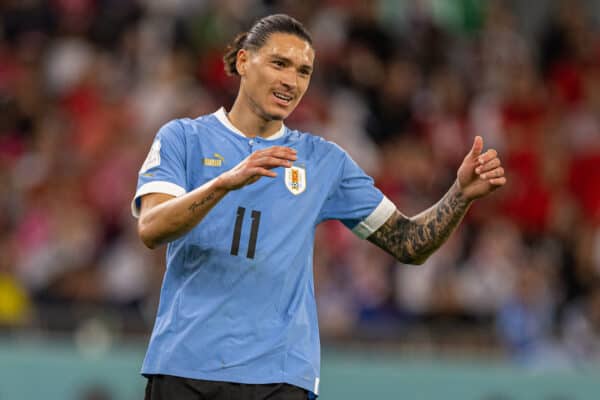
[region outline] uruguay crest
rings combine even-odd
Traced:
[[[305,191],[306,187],[306,171],[304,167],[298,166],[293,166],[290,168],[285,168],[285,184],[288,190],[294,195],[298,195]]]

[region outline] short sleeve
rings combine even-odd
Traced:
[[[154,140],[147,156],[139,172],[136,192],[131,204],[133,217],[139,217],[142,196],[151,193],[162,193],[171,195],[177,197],[186,193],[186,171],[185,167],[186,161],[185,139],[183,126],[177,119],[169,122],[160,128]]]
[[[393,214],[396,209],[395,205],[375,186],[372,178],[365,173],[347,153],[340,149],[341,153],[341,162],[339,178],[336,182],[321,211],[320,220],[338,219],[362,239],[366,238],[378,229]]]

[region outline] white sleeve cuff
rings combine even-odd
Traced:
[[[170,182],[162,181],[155,181],[144,184],[140,187],[136,193],[131,203],[132,214],[135,218],[139,218],[139,208],[138,200],[144,195],[151,193],[162,193],[178,197],[186,193],[186,190],[180,186]]]
[[[362,239],[365,239],[382,226],[392,215],[396,211],[396,207],[385,195],[380,203],[369,216],[362,221],[353,228],[352,232]]]

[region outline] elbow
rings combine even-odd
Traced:
[[[428,257],[424,257],[422,258],[416,258],[412,260],[411,265],[422,265],[427,261]]]
[[[149,239],[142,238],[142,241],[147,248],[153,250],[159,245],[156,242]]]
[[[424,264],[427,260],[429,256],[422,256],[420,257],[415,255],[401,254],[400,255],[396,255],[396,260],[403,264],[412,265],[420,265]]]
[[[140,220],[138,223],[138,235],[142,242],[147,248],[151,249],[155,249],[159,244],[158,240],[151,233],[149,227]]]

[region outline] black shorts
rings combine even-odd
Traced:
[[[191,379],[166,375],[149,375],[145,393],[145,400],[269,400],[309,400],[309,391],[286,383],[262,384],[242,384],[238,383]]]

